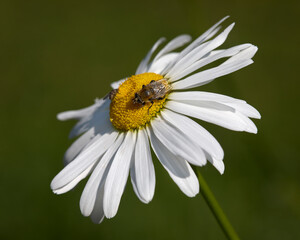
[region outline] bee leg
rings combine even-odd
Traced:
[[[157,98],[157,100],[161,100],[165,98],[165,97],[166,96]]]
[[[142,89],[146,88],[145,87],[145,85],[142,85]]]
[[[108,99],[112,100],[117,93],[118,91],[118,89],[114,89],[110,91],[103,99]]]
[[[152,101],[154,100],[150,100],[151,104],[151,105],[148,109],[148,113],[149,115],[149,111],[151,107],[152,107],[154,102]]]
[[[150,83],[156,82],[154,81],[156,80],[151,80],[151,82]]]

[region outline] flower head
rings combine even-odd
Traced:
[[[90,216],[94,222],[100,223],[105,217],[109,218],[114,217],[117,212],[119,205],[129,174],[135,193],[142,202],[147,203],[153,199],[155,184],[155,173],[151,155],[150,145],[160,162],[183,193],[190,197],[195,196],[199,191],[199,183],[190,165],[203,166],[209,161],[222,175],[224,171],[223,151],[220,145],[212,135],[189,117],[193,117],[205,121],[236,131],[257,132],[257,128],[249,118],[260,118],[258,111],[244,101],[215,93],[195,91],[181,91],[204,85],[219,77],[238,70],[252,63],[252,59],[258,48],[250,44],[244,44],[221,50],[216,50],[226,39],[235,24],[232,24],[218,35],[214,37],[220,29],[220,24],[227,18],[224,18],[182,50],[178,52],[173,51],[192,40],[189,35],[181,35],[172,40],[167,44],[152,58],[153,53],[164,40],[163,38],[157,41],[137,68],[135,75],[111,84],[113,90],[109,96],[96,101],[92,106],[80,110],[63,112],[57,115],[59,120],[77,119],[78,121],[70,133],[70,137],[80,136],[70,147],[66,152],[64,158],[66,167],[52,180],[51,187],[55,193],[60,194],[64,193],[75,187],[81,180],[91,174],[80,199],[80,208],[83,216]],[[216,67],[200,71],[202,67],[217,60],[225,58],[225,61]]]

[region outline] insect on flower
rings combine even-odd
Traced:
[[[143,85],[141,90],[135,93],[135,96],[133,100],[133,103],[137,105],[141,105],[143,106],[147,103],[151,103],[150,108],[149,106],[148,111],[152,106],[154,102],[154,100],[160,100],[164,99],[166,95],[170,92],[171,88],[171,87],[168,83],[167,79],[161,79],[156,81],[152,80],[149,84],[145,85]]]

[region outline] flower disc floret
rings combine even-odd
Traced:
[[[128,131],[128,130],[141,128],[151,121],[151,119],[157,115],[163,107],[166,100],[166,98],[159,100],[154,100],[152,107],[150,102],[145,101],[145,105],[139,104],[133,102],[136,93],[137,93],[142,89],[143,85],[147,85],[153,80],[157,81],[158,80],[163,79],[163,76],[153,73],[141,73],[143,74],[133,75],[120,85],[118,91],[112,100],[110,106],[110,120],[115,128],[122,131]]]

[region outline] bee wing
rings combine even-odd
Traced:
[[[156,80],[156,82],[161,83],[165,84],[164,85],[168,84],[168,80],[164,78],[163,78],[159,80]]]
[[[164,85],[165,93],[166,94],[171,90],[171,86],[168,81],[168,80],[164,78],[157,81],[158,82],[159,82],[163,84]]]
[[[171,84],[170,86],[169,84],[165,86],[165,88],[166,90],[165,89],[166,93],[165,91],[166,95],[171,89]]]
[[[170,91],[171,88],[166,79],[161,79],[151,83],[150,83],[152,88],[153,96],[152,95],[151,99],[157,99],[164,98],[166,94]]]

